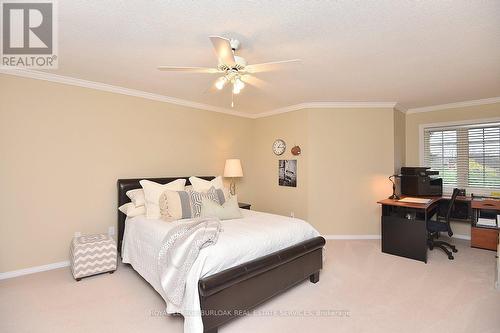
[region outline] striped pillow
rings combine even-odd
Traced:
[[[203,198],[209,199],[219,204],[223,204],[225,200],[224,194],[222,190],[211,187],[207,192],[197,192],[192,190],[182,191],[175,191],[167,190],[162,193],[159,200],[159,203],[161,218],[166,221],[171,221],[199,217],[201,213],[202,202]]]
[[[191,218],[192,214],[190,198],[188,192],[184,191],[175,191],[165,190],[161,195],[159,200],[159,204],[161,219],[168,221]]]

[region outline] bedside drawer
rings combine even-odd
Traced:
[[[497,251],[498,241],[498,229],[493,229],[483,228],[471,227],[471,247],[474,247],[484,249],[493,250]]]

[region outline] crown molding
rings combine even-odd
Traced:
[[[253,118],[262,118],[294,111],[305,109],[335,108],[393,108],[398,104],[395,102],[308,102],[304,103],[301,103],[260,113],[255,114]]]
[[[215,112],[247,118],[253,118],[253,115],[225,108],[212,106],[205,104],[177,98],[147,92],[103,83],[85,80],[38,71],[18,68],[7,68],[4,66],[0,66],[0,73],[10,75],[41,80],[64,84],[119,94],[130,96],[143,98],[155,101],[203,110]]]
[[[492,97],[494,98],[489,98],[476,100],[472,100],[460,102],[436,105],[424,107],[414,108],[407,109],[406,113],[409,114],[427,112],[437,111],[441,110],[457,108],[464,107],[476,106],[489,104],[500,103],[500,97]]]
[[[407,113],[408,111],[408,109],[401,104],[400,103],[396,103],[395,107],[394,105],[394,109],[395,109],[403,113]]]
[[[500,97],[475,100],[408,109],[396,102],[306,102],[288,106],[259,113],[253,114],[191,101],[153,93],[92,81],[27,69],[17,68],[8,68],[4,66],[0,66],[0,74],[10,75],[53,82],[87,88],[141,98],[197,109],[221,113],[245,118],[256,119],[304,109],[333,108],[393,108],[398,110],[407,114],[436,111],[440,110],[489,104],[500,103]]]

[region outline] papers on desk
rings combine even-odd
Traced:
[[[487,218],[483,218],[479,217],[477,222],[476,224],[477,226],[490,227],[495,227],[497,226],[496,221],[495,219]]]
[[[432,201],[430,200],[432,199],[420,198],[410,197],[406,197],[404,198],[399,200],[399,202],[412,203],[422,204],[426,204]]]

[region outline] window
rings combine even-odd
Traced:
[[[500,191],[500,123],[486,123],[455,126],[439,127],[428,127],[423,130],[424,148],[423,161],[424,165],[440,172],[443,182],[445,192],[450,192],[453,187],[466,188],[471,193],[489,195],[493,191]]]

